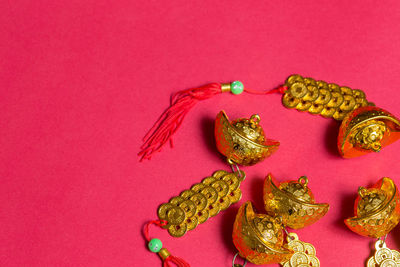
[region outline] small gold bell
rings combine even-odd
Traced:
[[[279,146],[279,142],[274,140],[266,139],[263,129],[259,124],[260,118],[258,115],[252,115],[250,119],[244,118],[238,119],[230,122],[225,112],[221,111],[217,116],[215,123],[215,135],[217,147],[220,152],[227,157],[228,160],[237,164],[244,165],[253,165],[263,160],[276,151]]]

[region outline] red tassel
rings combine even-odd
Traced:
[[[197,102],[210,98],[217,94],[222,93],[221,88],[221,84],[217,83],[212,83],[198,88],[190,89],[178,92],[172,96],[171,105],[160,117],[144,138],[144,142],[138,155],[142,157],[140,161],[144,159],[151,159],[151,157],[154,153],[159,152],[166,142],[170,141],[171,147],[173,146],[171,137],[178,129],[182,123],[185,116]]]
[[[140,162],[144,159],[150,159],[154,153],[161,151],[162,147],[169,141],[172,148],[173,147],[172,136],[179,128],[188,112],[191,110],[196,103],[202,100],[208,99],[218,94],[222,93],[221,83],[212,83],[201,87],[182,91],[181,91],[174,94],[171,99],[171,104],[169,108],[163,112],[163,113],[143,139],[144,143],[141,147],[141,151],[137,154],[141,157]],[[249,89],[244,89],[245,92],[252,94],[265,95],[275,93],[283,93],[287,88],[285,85],[269,91],[257,91]]]
[[[171,255],[164,260],[163,267],[174,267],[169,263],[172,263],[179,267],[190,267],[190,265],[182,259]]]

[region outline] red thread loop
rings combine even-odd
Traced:
[[[163,260],[163,267],[172,267],[174,266],[170,264],[173,264],[179,267],[190,267],[190,265],[182,259],[178,257],[172,255],[167,252],[169,255],[164,260],[160,253],[159,254],[160,256]],[[157,226],[162,227],[168,224],[168,222],[164,220],[155,220],[149,222],[145,224],[143,231],[145,237],[148,242],[151,240],[149,234],[149,227],[153,224]]]
[[[151,240],[149,236],[149,229],[150,225],[154,224],[155,225],[159,226],[160,227],[164,226],[168,224],[168,222],[164,220],[153,220],[155,221],[151,221],[145,224],[143,232],[145,237],[148,242]]]
[[[190,89],[178,92],[173,95],[171,99],[171,105],[159,118],[143,139],[144,143],[141,147],[141,151],[137,154],[141,157],[140,162],[144,159],[151,159],[153,154],[160,151],[166,142],[170,142],[171,147],[173,146],[172,139],[172,135],[178,130],[182,123],[184,118],[190,110],[194,107],[197,102],[213,97],[215,95],[222,93],[221,88],[221,84],[217,83],[213,83],[198,88]]]

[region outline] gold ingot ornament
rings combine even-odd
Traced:
[[[267,212],[272,215],[281,217],[283,224],[293,229],[298,229],[303,228],[314,223],[323,217],[329,211],[329,204],[323,203],[316,203],[312,192],[308,185],[308,181],[307,177],[303,176],[296,181],[288,181],[277,184],[273,181],[274,179],[270,173],[265,179],[264,186],[264,205]]]
[[[290,181],[284,182],[277,186],[272,181],[272,175],[269,174],[265,180],[264,191],[265,208],[268,214],[260,214],[256,213],[251,202],[249,201],[243,204],[238,211],[235,222],[232,236],[234,245],[238,250],[238,255],[255,264],[268,264],[279,263],[285,267],[315,267],[320,266],[319,260],[316,256],[316,250],[311,244],[299,240],[297,234],[287,232],[286,226],[296,229],[302,228],[315,222],[326,214],[329,208],[329,204],[316,204],[312,192],[307,186],[308,180],[304,175],[295,181]],[[286,232],[286,244],[283,236],[283,232]],[[234,256],[233,266],[241,266],[234,263],[236,256]]]
[[[284,247],[283,244],[283,229],[279,218],[274,217],[264,214],[257,214],[254,210],[252,203],[248,201],[241,206],[237,214],[232,235],[233,242],[239,252],[240,256],[257,265],[277,263],[288,260],[292,257],[293,251]]]
[[[267,139],[263,130],[259,123],[261,118],[257,115],[252,115],[249,119],[243,118],[232,121],[229,120],[225,112],[221,111],[217,116],[215,123],[215,135],[217,148],[221,153],[227,157],[228,161],[241,165],[253,165],[263,160],[268,157],[278,149],[279,145],[278,141]]]
[[[400,196],[396,186],[390,178],[384,177],[378,181],[375,185],[370,188],[359,187],[358,192],[358,196],[355,202],[354,210],[355,216],[345,220],[345,224],[354,232],[360,235],[373,238],[378,238],[375,244],[375,251],[374,255],[370,257],[366,263],[366,267],[400,267],[400,252],[387,248],[385,241],[389,232],[400,222]]]
[[[375,185],[368,189],[360,187],[358,191],[358,196],[355,202],[355,216],[345,220],[345,224],[354,232],[360,235],[368,237],[377,238],[387,235],[400,221],[400,196],[397,188],[392,179],[385,177],[378,181]]]

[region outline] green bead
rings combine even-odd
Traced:
[[[155,238],[151,240],[148,244],[148,246],[149,250],[155,253],[158,253],[162,248],[162,243],[160,239]]]
[[[241,94],[244,90],[244,85],[239,81],[235,81],[231,83],[231,92],[236,95]]]

